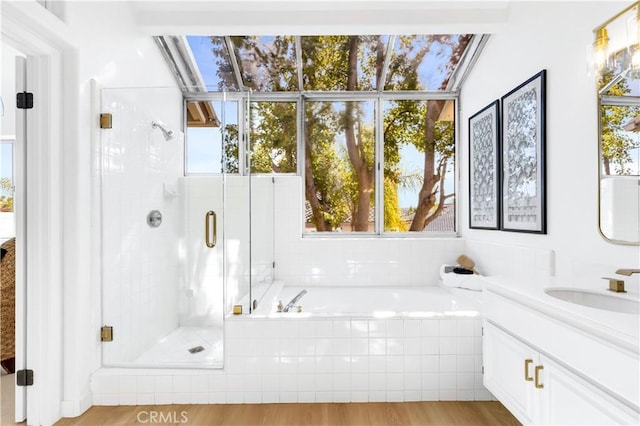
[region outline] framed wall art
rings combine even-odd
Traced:
[[[506,231],[526,232],[546,234],[545,153],[545,129],[546,69],[538,73],[501,98],[502,124],[502,229]]]
[[[469,118],[469,226],[473,229],[500,229],[500,138],[499,115],[499,102],[497,99]]]

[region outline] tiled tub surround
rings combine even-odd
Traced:
[[[357,402],[441,400],[490,400],[493,396],[482,386],[481,318],[477,316],[435,315],[416,319],[408,316],[383,319],[376,318],[288,317],[254,318],[246,315],[227,318],[225,325],[225,366],[223,370],[100,369],[92,378],[93,405],[113,405],[195,403]]]

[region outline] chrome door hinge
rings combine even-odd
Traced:
[[[25,369],[16,372],[16,382],[17,386],[29,386],[33,385],[34,381],[33,380],[33,370]]]
[[[103,342],[109,342],[113,341],[113,327],[111,326],[105,326],[101,327],[101,332],[100,334],[102,343]]]

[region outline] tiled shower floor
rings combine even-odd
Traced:
[[[161,339],[157,344],[141,354],[134,362],[134,364],[145,365],[164,365],[169,364],[179,366],[187,366],[218,367],[223,365],[223,331],[222,327],[179,327]],[[188,350],[199,346],[205,349],[199,352],[192,353]]]

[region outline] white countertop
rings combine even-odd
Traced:
[[[549,287],[579,289],[627,299],[638,300],[639,295],[635,293],[614,293],[607,290],[605,281],[600,288],[588,288],[569,285],[554,278],[526,278],[502,277],[496,276],[494,277],[484,277],[485,283],[485,291],[491,291],[549,316],[615,344],[619,345],[636,353],[640,353],[640,315],[616,312],[584,306],[561,300],[544,293],[544,289]]]

